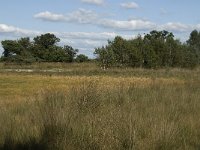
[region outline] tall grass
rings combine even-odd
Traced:
[[[187,150],[189,149],[194,150],[200,149],[200,90],[200,86],[192,82],[188,83],[180,83],[173,82],[169,84],[162,84],[162,82],[152,82],[146,86],[138,86],[134,83],[127,83],[119,79],[119,83],[108,86],[111,83],[101,83],[101,79],[80,81],[75,84],[70,84],[67,89],[56,90],[56,88],[44,90],[38,94],[24,102],[14,106],[12,105],[1,106],[0,113],[0,123],[1,127],[0,134],[0,149],[16,149],[44,149],[75,150],[79,149],[84,150],[123,150],[144,150],[148,149],[157,150],[170,150],[174,149]]]
[[[110,68],[106,70],[100,69],[101,68],[94,63],[92,62],[89,63],[41,63],[37,63],[29,65],[23,65],[9,64],[7,65],[0,63],[0,74],[4,74],[23,75],[34,75],[61,76],[103,76],[120,77],[118,76],[128,77],[132,76],[137,77],[147,77],[158,78],[163,77],[168,78],[172,77],[184,79],[189,80],[187,79],[194,78],[194,77],[199,79],[200,70],[200,66],[192,70],[188,69],[189,70],[178,68],[165,68],[157,70],[150,69],[134,68]]]

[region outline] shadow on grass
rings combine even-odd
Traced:
[[[4,145],[0,147],[0,150],[47,150],[47,148],[46,144],[41,141],[42,142],[37,142],[37,141],[33,139],[26,143],[14,143],[11,139],[7,138],[9,139],[6,139]]]

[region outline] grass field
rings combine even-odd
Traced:
[[[6,65],[0,64],[0,150],[14,150],[39,149],[43,150],[48,149],[75,150],[79,149],[84,150],[114,150],[118,149],[137,150],[170,150],[174,149],[187,150],[200,150],[200,69],[189,70],[179,69],[161,69],[157,70],[135,69],[128,68],[124,69],[116,68],[106,70],[102,70],[94,64],[90,63],[84,64],[45,64],[43,63],[26,66]]]

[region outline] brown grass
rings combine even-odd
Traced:
[[[8,74],[0,74],[0,96],[1,94],[0,100],[5,100],[3,99],[10,100],[8,99],[14,100],[12,99],[19,100],[28,97],[43,89],[49,88],[62,89],[66,89],[70,86],[73,85],[77,85],[77,86],[81,83],[85,81],[89,81],[94,82],[98,85],[99,90],[106,87],[111,88],[123,84],[127,86],[134,86],[140,88],[148,87],[154,84],[155,85],[174,85],[172,84],[180,85],[184,84],[185,81],[180,79],[172,78],[156,78],[156,79],[144,77],[122,77],[100,76],[89,76],[91,77],[83,76],[52,76],[34,75],[30,75]]]
[[[16,150],[37,149],[43,150],[48,149],[75,150],[79,149],[86,150],[116,150],[129,149],[144,150],[148,149],[155,150],[170,150],[174,149],[187,150],[196,150],[200,149],[200,104],[199,100],[200,96],[200,80],[198,74],[199,70],[186,71],[180,70],[170,70],[167,76],[164,70],[150,70],[143,70],[143,75],[139,76],[135,76],[131,73],[125,75],[121,73],[117,77],[114,72],[108,74],[91,76],[83,75],[77,76],[51,75],[11,73],[0,73],[0,150],[8,150],[12,149]]]

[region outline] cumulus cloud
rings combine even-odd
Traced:
[[[35,15],[34,14],[34,18],[40,19],[46,21],[56,21],[54,22],[61,21],[65,21],[65,16],[61,14],[57,14],[49,12],[50,11],[47,11],[39,13]]]
[[[122,20],[110,19],[103,17],[95,12],[91,10],[82,9],[78,9],[78,10],[72,12],[64,15],[65,14],[58,14],[46,11],[45,12],[41,12],[33,16],[37,19],[40,19],[44,21],[57,22],[75,23],[82,24],[89,24],[103,28],[108,28],[117,31],[137,31],[156,30],[166,30],[176,32],[186,32],[190,31],[194,29],[200,29],[200,24],[196,25],[190,25],[177,22],[169,22],[165,24],[157,24],[153,22],[146,20],[140,19]],[[1,32],[9,32],[22,33],[26,35],[28,32],[28,34],[32,33],[33,35],[37,34],[37,31],[34,31],[26,30],[10,26],[8,26],[1,24],[0,27]],[[87,35],[84,33],[76,33],[72,35],[72,33],[68,34],[64,36],[70,36],[74,37],[79,36],[79,38],[81,34],[84,38],[93,34]],[[95,35],[94,37],[99,37],[99,35]],[[101,37],[106,35],[104,34],[105,35],[100,35]],[[79,34],[79,35],[75,35],[75,34]]]
[[[77,9],[79,10],[66,14],[67,15],[62,14],[58,14],[47,11],[38,13],[39,14],[34,15],[34,18],[39,19],[44,21],[57,22],[73,22],[82,24],[86,24],[95,22],[97,20],[98,16],[96,13],[90,10],[82,9]]]
[[[103,19],[102,21],[101,19],[100,25],[108,28],[112,28],[118,30],[132,31],[137,30],[149,30],[154,28],[155,27],[155,23],[148,21],[147,21],[140,19],[131,20],[125,21],[115,20]]]
[[[137,3],[133,2],[128,2],[126,3],[121,3],[120,6],[126,9],[135,9],[139,8],[139,5]]]
[[[104,4],[104,0],[80,0],[84,3],[96,5],[103,5]]]
[[[111,28],[117,30],[126,30],[130,31],[139,30],[144,30],[151,29],[156,25],[152,22],[140,19],[125,20],[115,20],[104,18],[103,18],[99,15],[93,11],[89,10],[82,9],[78,9],[77,11],[72,12],[65,15],[58,14],[54,14],[49,12],[42,12],[35,15],[35,18],[53,22],[58,21],[58,22],[61,21],[69,23],[73,23],[86,24],[92,24],[101,27],[107,28]],[[52,19],[51,17],[52,15]]]
[[[117,34],[113,32],[103,32],[99,33],[93,32],[65,32],[61,33],[57,33],[55,34],[62,38],[75,39],[90,39],[102,41],[100,40],[106,40],[114,38],[116,35],[117,37]]]
[[[93,40],[98,40],[96,41],[112,39],[119,34],[115,33],[116,32],[58,32],[50,31],[47,33],[52,33],[59,37],[59,38],[66,39],[77,39],[84,40],[82,39]],[[46,33],[41,31],[30,30],[19,28],[17,27],[4,24],[0,24],[0,31],[1,35],[4,34],[8,34],[8,35],[21,37],[22,36],[28,36],[32,37],[35,36]],[[126,36],[127,38],[127,35]]]
[[[40,34],[42,33],[39,31],[35,31],[31,30],[23,29],[17,27],[11,26],[4,24],[0,24],[0,33],[5,34],[11,34],[17,36],[34,36]]]
[[[98,15],[94,12],[90,10],[82,9],[78,9],[78,10],[73,12],[66,15],[66,21],[69,22],[73,22],[83,24],[90,24],[88,23],[92,24],[96,22],[95,21],[98,19]]]
[[[195,27],[195,29],[200,30],[200,24],[197,24]]]
[[[189,24],[185,24],[178,22],[170,22],[159,26],[158,29],[159,30],[166,30],[176,32],[190,32],[195,29],[198,30],[200,30],[200,24],[193,25]]]
[[[158,30],[167,30],[175,32],[185,32],[190,31],[196,28],[196,26],[194,25],[187,25],[182,23],[170,22],[163,25],[160,25],[158,28]]]

